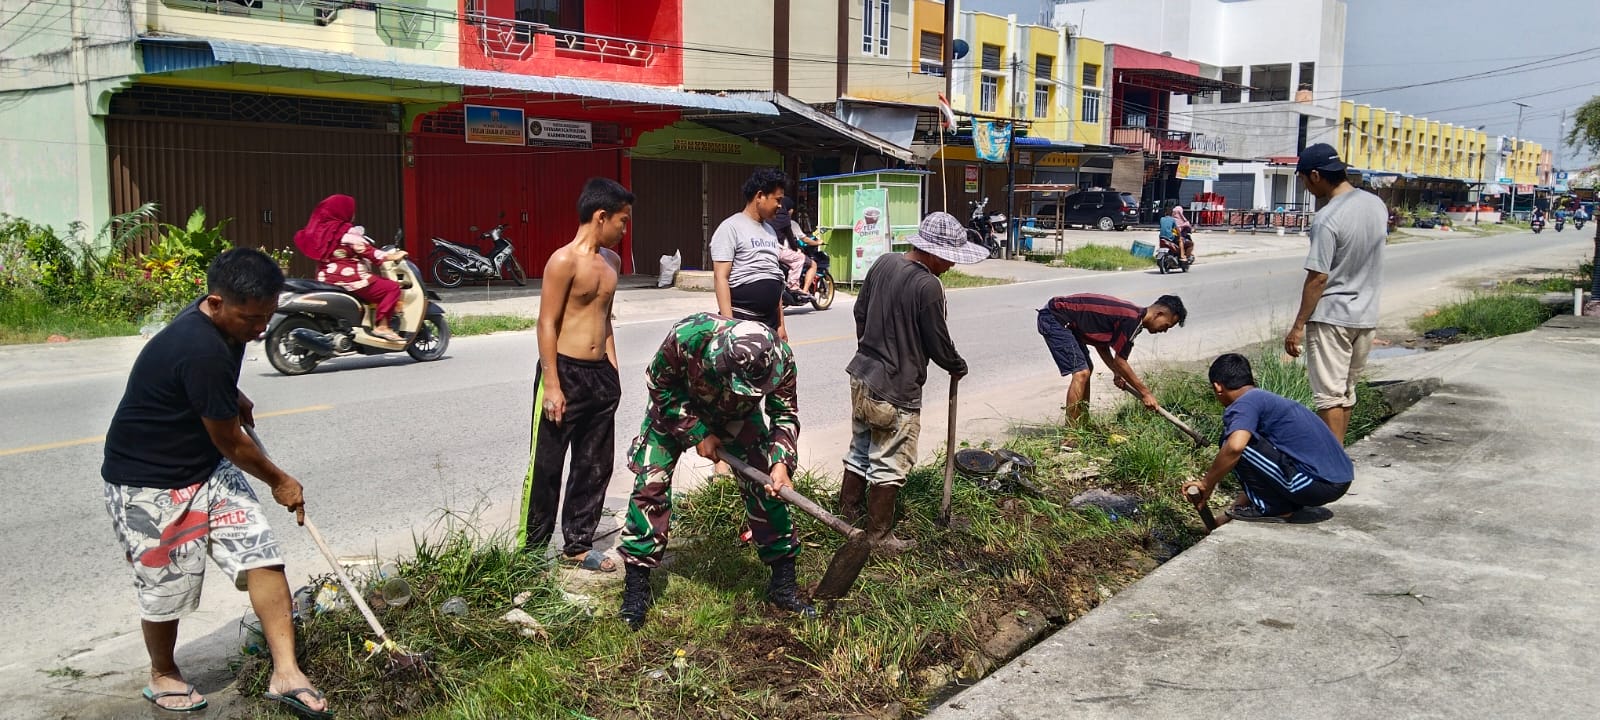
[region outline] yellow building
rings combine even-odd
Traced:
[[[1074,97],[1068,105],[1068,117],[1055,121],[1066,126],[1065,140],[1084,144],[1103,144],[1106,140],[1106,122],[1110,109],[1109,79],[1106,75],[1105,42],[1085,37],[1077,37],[1068,39],[1072,46],[1070,71],[1063,80]]]
[[[1341,104],[1340,135],[1340,153],[1353,168],[1375,172],[1453,179],[1468,182],[1495,182],[1501,178],[1511,178],[1515,184],[1538,184],[1542,145],[1508,138],[1491,142],[1489,136],[1480,130],[1415,117],[1344,100]]]

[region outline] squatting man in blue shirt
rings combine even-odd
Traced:
[[[1286,522],[1294,512],[1308,506],[1321,506],[1334,502],[1346,493],[1353,479],[1353,465],[1333,432],[1311,411],[1302,404],[1256,387],[1251,366],[1245,357],[1232,353],[1219,356],[1210,367],[1209,378],[1216,398],[1224,407],[1224,429],[1219,452],[1201,480],[1186,483],[1180,491],[1188,498],[1191,486],[1199,488],[1201,494],[1196,503],[1207,501],[1222,478],[1232,471],[1244,489],[1226,515],[1232,519],[1259,522]]]

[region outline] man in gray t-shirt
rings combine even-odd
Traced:
[[[1348,183],[1345,165],[1331,146],[1319,143],[1306,148],[1299,157],[1297,171],[1310,192],[1326,204],[1315,215],[1310,230],[1310,248],[1304,266],[1307,272],[1298,313],[1284,341],[1285,351],[1299,358],[1303,339],[1306,344],[1308,373],[1317,412],[1342,443],[1356,399],[1354,389],[1365,364],[1379,318],[1379,292],[1382,279],[1382,256],[1387,234],[1387,208],[1379,198]]]
[[[711,238],[710,252],[714,273],[714,286],[719,314],[732,318],[758,321],[768,325],[782,340],[788,340],[781,309],[784,282],[779,260],[779,239],[767,224],[776,214],[784,195],[787,177],[781,170],[762,168],[756,170],[741,188],[747,204],[742,211],[727,218],[718,227]]]

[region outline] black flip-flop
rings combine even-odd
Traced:
[[[297,716],[309,720],[331,720],[335,717],[333,713],[325,710],[315,710],[300,700],[296,696],[306,695],[319,700],[325,700],[324,694],[319,691],[309,688],[295,688],[281,694],[269,692],[263,694],[264,699],[282,704]]]
[[[1235,520],[1250,522],[1273,523],[1288,523],[1288,517],[1265,514],[1255,506],[1235,506],[1229,508],[1226,512],[1228,516]]]
[[[194,684],[189,684],[183,691],[170,691],[157,693],[148,687],[143,690],[142,696],[157,707],[170,712],[185,713],[201,711],[208,707],[208,701],[203,698],[196,703],[180,707],[173,707],[160,704],[159,700],[171,697],[181,697],[188,698],[196,692]]]

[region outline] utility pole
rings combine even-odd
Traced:
[[[1515,163],[1517,155],[1520,151],[1522,146],[1521,133],[1522,135],[1523,112],[1529,105],[1520,102],[1512,101],[1514,105],[1518,106],[1518,117],[1515,134],[1513,138],[1514,143],[1511,158],[1511,163]],[[1511,203],[1508,212],[1513,218],[1517,199],[1516,178],[1515,174],[1510,174],[1512,181]]]
[[[1011,58],[1010,93],[1010,120],[1008,126],[1007,179],[1007,259],[1013,256],[1019,241],[1013,228],[1021,228],[1016,216],[1015,197],[1016,162],[1017,156],[1015,147],[1018,97],[1018,79],[1019,59],[1014,51]]]

